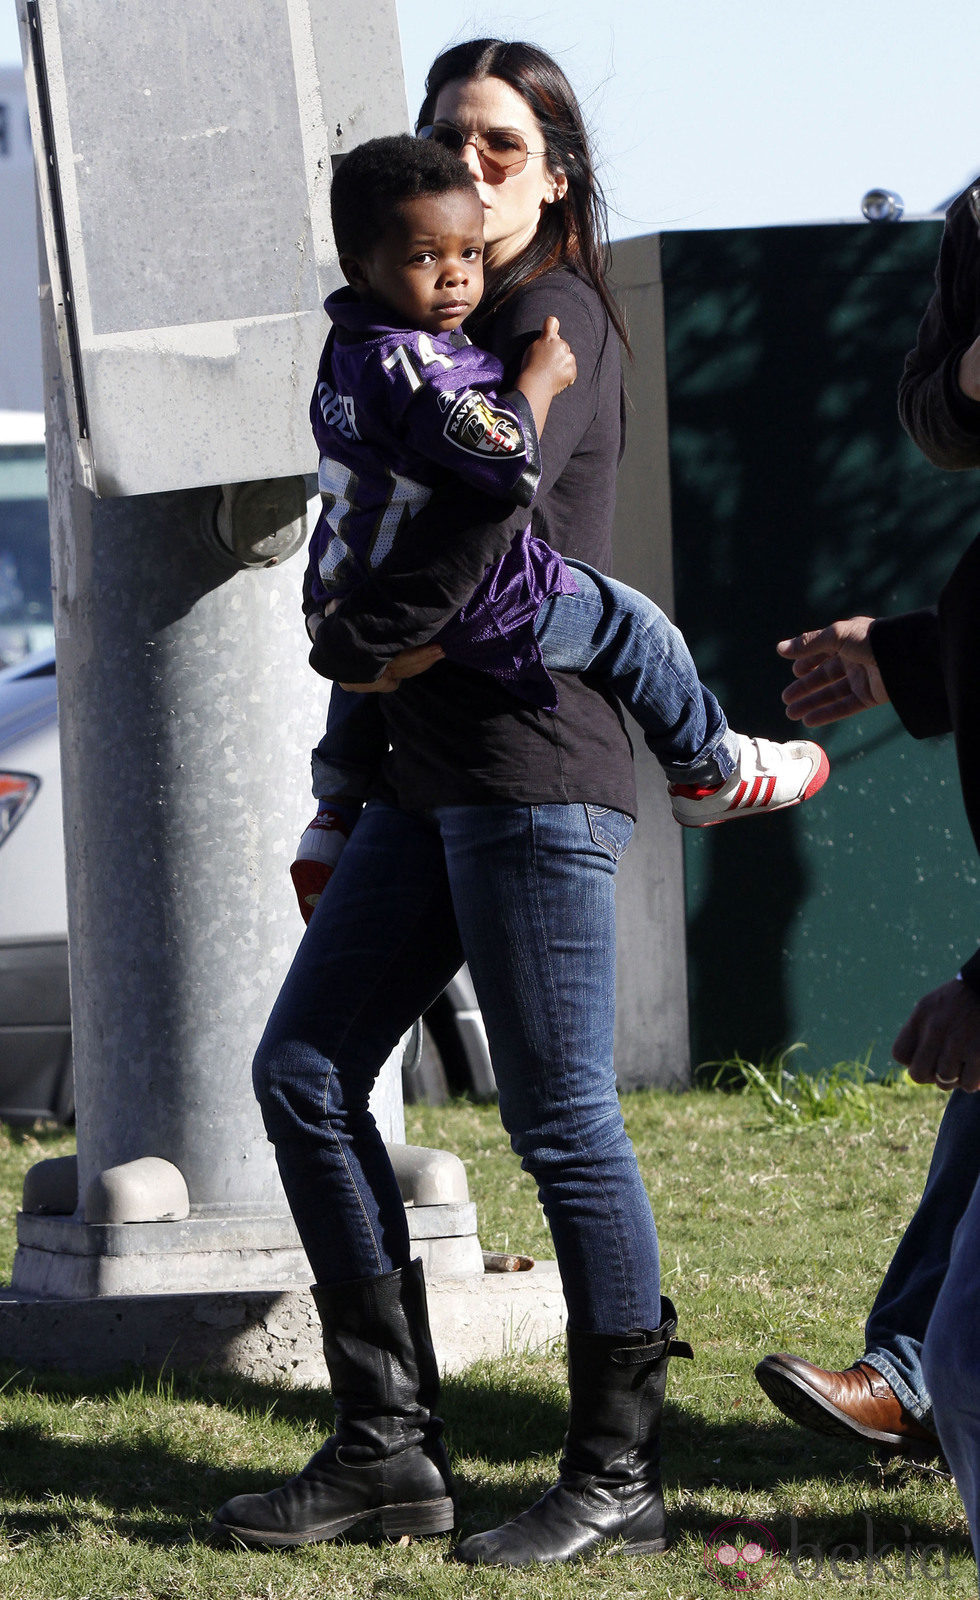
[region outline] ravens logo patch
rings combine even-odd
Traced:
[[[523,435],[511,411],[496,407],[482,394],[474,390],[467,390],[458,399],[447,417],[444,427],[445,436],[459,448],[475,455],[507,456],[516,458],[525,455]]]

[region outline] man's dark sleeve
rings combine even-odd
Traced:
[[[903,615],[875,620],[871,632],[871,640],[877,663],[894,706],[908,732],[918,739],[952,732],[952,716],[942,666],[938,610],[934,607]],[[961,972],[963,981],[980,994],[980,954],[979,950],[962,963]],[[968,805],[971,824],[976,832],[973,815]]]
[[[913,737],[921,739],[950,732],[952,728],[951,714],[943,672],[937,609],[932,607],[902,615],[876,619],[871,630],[871,644],[890,699],[905,728]]]
[[[956,379],[960,360],[980,333],[980,185],[974,184],[948,210],[936,273],[936,289],[920,326],[915,347],[907,358],[899,389],[899,412],[906,431],[931,462],[940,467],[954,470],[980,467],[980,405],[963,394]],[[872,642],[885,685],[907,730],[918,738],[951,731],[954,720],[943,672],[938,613],[934,610],[876,621],[872,631]],[[965,771],[961,705],[957,720],[957,750],[967,812],[978,844],[976,783]],[[980,994],[980,950],[962,964],[963,981]]]
[[[390,554],[340,607],[319,626],[309,662],[324,677],[347,682],[370,682],[381,676],[387,662],[403,650],[428,642],[470,597],[488,567],[503,558],[515,534],[528,526],[529,514],[453,481],[439,488],[396,541]],[[538,499],[554,485],[594,418],[599,357],[606,327],[599,327],[579,295],[563,284],[560,273],[531,286],[500,314],[494,344],[508,373],[516,371],[525,348],[540,331],[545,314],[558,315],[563,336],[575,353],[579,378],[553,402],[540,444],[541,466]]]
[[[947,216],[936,273],[936,288],[919,329],[915,347],[907,358],[899,387],[899,412],[905,430],[932,463],[953,470],[980,467],[980,403],[965,396],[959,387],[957,373],[960,359],[980,333],[980,226],[974,214],[972,190],[957,198]]]

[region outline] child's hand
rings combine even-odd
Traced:
[[[321,610],[309,612],[305,617],[307,631],[311,642],[315,642],[317,632],[319,627],[326,617],[330,616],[339,608],[340,600],[335,599],[326,603]]]
[[[577,375],[577,367],[574,355],[569,345],[559,334],[559,319],[553,315],[544,319],[542,332],[529,347],[522,362],[521,373],[533,375],[536,379],[549,383],[552,397],[559,394],[574,383]]]

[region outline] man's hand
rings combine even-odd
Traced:
[[[972,1093],[980,1089],[980,996],[962,981],[953,980],[932,991],[920,1000],[894,1042],[892,1052],[896,1061],[907,1067],[913,1080],[920,1083],[934,1083],[945,1091],[958,1087]]]
[[[390,693],[398,689],[402,680],[420,674],[444,658],[444,651],[436,644],[427,644],[402,651],[390,661],[381,677],[369,683],[342,683],[340,687],[347,691],[358,693]]]
[[[980,337],[978,337],[961,358],[957,372],[957,379],[960,389],[967,398],[980,402]]]
[[[870,631],[874,618],[855,617],[778,643],[777,650],[784,658],[792,661],[795,681],[782,692],[787,716],[813,729],[843,719],[887,702],[889,697],[877,665],[870,640]]]

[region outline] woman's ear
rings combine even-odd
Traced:
[[[549,204],[564,198],[568,190],[568,180],[563,168],[557,167],[550,174],[553,186],[548,198]]]

